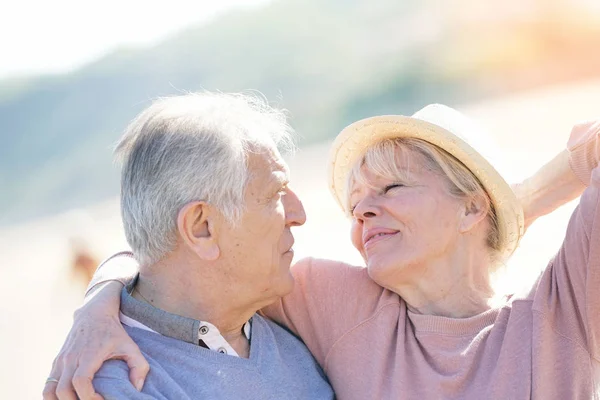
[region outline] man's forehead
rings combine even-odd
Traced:
[[[265,158],[268,163],[272,169],[272,171],[278,175],[284,174],[286,177],[289,176],[289,168],[287,164],[277,149],[270,149],[270,151],[265,154]]]
[[[288,182],[290,172],[289,167],[277,151],[270,151],[268,152],[264,152],[260,154],[255,154],[254,160],[250,160],[249,166],[253,174],[259,173],[263,175],[267,172],[270,176],[270,180],[281,182]]]

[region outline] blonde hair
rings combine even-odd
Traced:
[[[444,177],[450,194],[458,198],[469,199],[480,197],[485,200],[488,211],[488,219],[490,228],[487,236],[486,243],[494,256],[501,253],[505,244],[501,240],[496,212],[488,194],[481,183],[467,167],[448,152],[432,144],[420,139],[412,138],[394,138],[382,141],[369,148],[359,163],[355,164],[349,176],[348,188],[354,180],[371,187],[365,177],[362,167],[377,175],[390,180],[400,179],[409,182],[411,179],[408,172],[408,168],[402,168],[407,163],[401,164],[400,160],[406,152],[412,152],[422,155],[425,162],[424,168]],[[405,157],[406,162],[410,162],[410,157]],[[351,210],[348,202],[345,209]]]

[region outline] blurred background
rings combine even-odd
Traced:
[[[39,399],[46,376],[69,328],[74,309],[80,304],[90,271],[109,254],[125,247],[118,208],[119,170],[112,162],[112,147],[128,122],[157,96],[204,89],[226,91],[260,90],[273,104],[289,110],[291,123],[298,133],[299,153],[289,158],[293,183],[305,204],[309,222],[297,231],[296,254],[338,258],[352,263],[362,262],[348,241],[348,224],[326,191],[325,164],[329,142],[348,123],[375,114],[411,114],[428,103],[439,102],[453,106],[479,121],[494,136],[498,151],[506,161],[505,176],[513,183],[526,177],[564,147],[573,122],[600,116],[600,6],[599,0],[509,0],[502,2],[455,0],[245,0],[147,2],[139,0],[106,0],[100,3],[26,0],[4,4],[0,19],[0,285],[3,316],[0,320],[0,352],[5,360],[0,369],[0,398]],[[562,242],[566,221],[576,202],[533,225],[498,284],[510,291],[529,284]]]

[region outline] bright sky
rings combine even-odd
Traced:
[[[146,45],[153,44],[187,26],[206,20],[233,7],[251,7],[269,2],[269,0],[171,0],[167,1],[145,0],[105,0],[101,1],[69,0],[11,0],[3,2],[0,16],[0,79],[15,76],[41,73],[69,71],[100,57],[120,45]]]

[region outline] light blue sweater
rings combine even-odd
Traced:
[[[139,347],[150,365],[150,371],[145,382],[142,392],[138,392],[129,381],[129,369],[123,360],[107,360],[96,375],[93,382],[95,388],[106,400],[117,399],[251,399],[331,399],[335,396],[322,371],[302,342],[280,326],[257,315],[253,315],[252,323],[250,354],[248,359],[218,353],[192,343],[140,329],[125,326],[126,330]],[[138,309],[141,304],[129,296],[121,296],[129,303],[135,302]],[[160,311],[164,318],[173,315]]]

